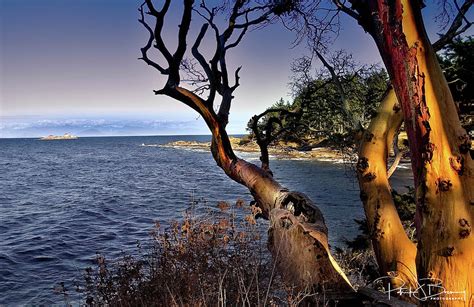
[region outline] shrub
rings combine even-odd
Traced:
[[[104,256],[98,254],[95,267],[87,269],[84,278],[84,282],[79,289],[86,305],[107,305],[134,306],[138,305],[165,306],[185,305],[198,306],[231,304],[264,306],[294,300],[297,296],[288,295],[286,289],[290,289],[282,283],[271,256],[265,245],[266,237],[256,222],[255,217],[259,212],[257,208],[244,205],[242,201],[238,201],[236,205],[232,206],[224,202],[218,203],[218,209],[207,210],[205,214],[198,215],[195,210],[189,211],[181,221],[173,221],[169,227],[163,229],[158,222],[151,234],[153,243],[146,255],[133,256],[128,255],[117,261],[106,260]]]
[[[318,306],[337,305],[337,301],[326,298],[325,293],[315,293],[311,288],[304,291],[283,281],[276,263],[279,259],[273,259],[266,246],[266,225],[257,225],[256,217],[262,212],[257,207],[245,205],[243,201],[238,201],[234,206],[220,201],[215,208],[194,208],[199,202],[194,202],[181,221],[174,221],[167,227],[162,227],[158,222],[151,233],[152,243],[145,249],[139,246],[137,255],[125,255],[117,260],[108,260],[102,255],[97,255],[94,267],[90,267],[85,270],[83,282],[76,287],[81,297],[81,305],[96,306],[100,305],[121,306],[220,306],[229,305],[258,306],[297,306],[306,304]],[[371,282],[380,276],[364,223],[358,221],[362,234],[352,242],[346,242],[350,248],[336,249],[335,257],[355,287],[366,286],[372,287]],[[69,306],[70,297],[64,283],[60,283],[56,290]]]

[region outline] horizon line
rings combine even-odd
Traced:
[[[99,138],[104,137],[102,138],[117,137],[162,137],[183,136],[212,136],[212,134],[160,134],[154,135],[156,134],[152,134],[148,135],[100,135],[82,136],[78,136],[78,138]],[[0,135],[0,139],[38,139],[44,136],[19,137],[1,137]],[[232,134],[228,134],[228,136],[237,136],[248,135],[248,133],[234,133]]]

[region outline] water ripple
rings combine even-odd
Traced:
[[[209,137],[181,136],[177,137],[138,137],[84,138],[68,142],[43,142],[32,139],[0,139],[1,160],[0,169],[0,305],[47,305],[61,303],[61,298],[53,293],[54,286],[61,281],[70,281],[81,278],[82,270],[93,263],[96,253],[102,253],[110,257],[119,257],[123,251],[135,251],[137,241],[149,240],[149,233],[156,219],[165,224],[168,220],[180,218],[192,199],[207,199],[211,205],[221,200],[234,201],[240,198],[251,199],[246,189],[228,179],[222,171],[216,167],[209,152],[204,152],[154,146],[139,146],[143,144],[155,144],[159,145],[178,140],[209,141]],[[278,180],[286,186],[307,193],[321,208],[331,229],[330,240],[337,243],[342,237],[352,237],[356,232],[356,224],[347,222],[351,218],[361,218],[363,214],[358,198],[357,186],[347,173],[343,166],[319,162],[278,160],[271,163]],[[256,155],[241,153],[248,158],[255,159]]]

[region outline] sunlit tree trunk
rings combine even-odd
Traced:
[[[222,30],[214,20],[221,10],[208,7],[203,0],[197,8],[192,0],[183,0],[183,10],[178,32],[178,44],[172,53],[161,36],[166,16],[172,0],[165,0],[157,9],[151,0],[147,0],[140,8],[140,22],[149,34],[147,44],[141,49],[142,60],[168,78],[161,88],[154,91],[156,95],[166,95],[186,105],[198,113],[205,121],[212,135],[211,150],[217,165],[233,180],[247,187],[254,198],[263,216],[270,219],[271,226],[269,240],[269,245],[287,280],[298,286],[302,290],[308,287],[310,291],[322,289],[340,291],[353,291],[352,287],[337,263],[333,261],[329,249],[326,226],[322,214],[312,201],[302,193],[291,191],[281,186],[271,175],[267,166],[260,167],[239,158],[234,153],[226,131],[234,91],[239,87],[239,67],[234,72],[234,83],[230,83],[229,72],[225,56],[229,50],[237,46],[249,28],[266,22],[273,12],[282,10],[281,4],[258,5],[241,0],[233,1],[229,8],[230,15]],[[199,49],[202,41],[209,29],[214,33],[210,35],[215,39],[215,52],[211,59],[206,59]],[[200,14],[204,22],[191,48],[187,41],[193,13]],[[181,75],[186,68],[188,73],[197,78],[192,84],[205,84],[193,90],[183,88]],[[148,52],[152,47],[156,48],[166,61],[164,65],[151,59]],[[189,50],[200,69],[196,70],[193,65],[182,65],[187,61],[184,57]],[[154,28],[148,24],[145,17],[148,13],[155,21]],[[214,110],[217,97],[220,97],[218,112]],[[203,98],[202,92],[207,89],[207,97]],[[145,6],[150,11],[146,14],[144,10]]]
[[[392,285],[397,288],[405,284],[415,288],[417,277],[415,261],[416,253],[416,247],[406,234],[394,204],[388,179],[387,168],[387,159],[392,142],[402,123],[403,119],[394,90],[390,90],[377,110],[377,116],[373,118],[362,139],[359,152],[359,159],[357,165],[357,172],[361,192],[360,196],[363,203],[371,239],[381,276],[390,276]]]
[[[201,115],[206,122],[212,134],[211,150],[214,158],[217,163],[229,177],[247,187],[262,211],[262,215],[270,220],[271,226],[269,230],[269,246],[286,280],[291,282],[301,290],[313,291],[352,292],[353,289],[345,274],[331,255],[328,242],[328,231],[322,214],[315,204],[303,193],[288,190],[278,183],[267,170],[239,158],[234,154],[225,129],[214,112],[206,106],[204,101],[192,92],[180,87],[162,89],[164,94],[192,105]]]
[[[470,139],[460,124],[456,108],[447,84],[439,65],[434,51],[426,35],[420,10],[421,2],[416,0],[370,1],[352,0],[353,6],[361,16],[360,23],[373,36],[388,71],[403,113],[408,137],[415,183],[417,202],[416,224],[418,240],[416,262],[418,281],[425,286],[424,291],[439,292],[447,291],[460,292],[460,300],[427,301],[426,304],[434,304],[460,306],[474,306],[474,239],[470,229],[474,218],[474,177],[473,163],[469,153]],[[441,281],[442,286],[428,288],[427,284],[433,284]],[[448,299],[457,295],[444,293],[440,297]]]

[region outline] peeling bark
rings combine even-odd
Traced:
[[[349,281],[342,270],[331,255],[328,244],[327,231],[319,209],[317,213],[320,217],[313,220],[308,220],[308,217],[303,214],[296,216],[287,210],[275,209],[271,213],[271,227],[269,233],[269,244],[270,248],[281,268],[285,279],[291,281],[300,288],[303,289],[309,285],[313,285],[313,291],[320,293],[326,291],[349,292],[353,290]],[[308,200],[305,196],[306,205],[309,207]],[[288,261],[288,259],[294,259],[297,261]]]
[[[214,21],[217,11],[207,7],[203,0],[200,5],[201,12],[194,7],[194,0],[183,0],[184,8],[178,34],[178,44],[173,54],[168,50],[161,36],[165,16],[171,1],[166,0],[160,11],[154,7],[151,0],[146,0],[146,5],[156,22],[154,31],[146,22],[142,4],[139,10],[141,23],[149,33],[150,37],[147,43],[141,50],[143,60],[168,78],[162,89],[154,91],[156,95],[166,95],[192,108],[204,119],[212,135],[211,150],[214,159],[219,167],[233,180],[247,187],[261,209],[264,217],[269,218],[272,226],[270,230],[270,246],[281,268],[291,268],[286,270],[288,278],[302,289],[321,289],[349,292],[354,291],[345,275],[331,256],[327,239],[327,229],[321,212],[307,196],[301,193],[289,191],[272,178],[267,161],[262,168],[237,157],[233,151],[225,128],[227,124],[234,90],[239,86],[239,67],[235,72],[235,84],[230,86],[225,52],[238,45],[249,26],[262,24],[276,10],[282,8],[276,4],[248,6],[249,2],[240,0],[234,1],[231,15],[226,28],[222,33]],[[208,83],[209,96],[205,100],[196,93],[181,86],[180,71],[184,55],[187,50],[187,38],[193,12],[197,13],[207,21],[202,27],[191,49],[193,55],[205,73]],[[216,42],[216,50],[211,60],[207,61],[198,49],[209,27],[214,31]],[[168,67],[163,66],[147,57],[153,41],[157,42],[155,48],[163,55]],[[218,114],[214,109],[216,93],[222,98]],[[240,33],[233,43],[228,43],[234,32],[240,29]],[[298,252],[299,248],[310,245],[314,247]],[[287,221],[291,221],[290,227],[281,227]],[[251,19],[256,12],[261,12],[261,15]]]
[[[469,138],[459,121],[457,111],[446,81],[440,68],[434,51],[426,35],[420,10],[420,2],[415,0],[375,1],[365,1],[355,0],[351,1],[361,17],[360,23],[373,37],[383,58],[402,109],[410,147],[417,199],[416,225],[418,241],[416,263],[419,283],[426,286],[429,280],[440,280],[444,288],[431,289],[431,292],[442,290],[465,293],[465,300],[440,300],[436,304],[448,306],[474,306],[474,239],[469,229],[474,217],[474,164],[467,150],[470,146]]]
[[[217,163],[229,177],[247,187],[262,210],[262,215],[270,220],[271,226],[269,233],[269,247],[287,279],[301,289],[326,290],[345,292],[355,291],[342,270],[331,255],[328,242],[328,231],[322,214],[315,204],[303,193],[291,191],[281,186],[266,170],[244,160],[237,158],[233,152],[226,132],[215,119],[213,113],[206,109],[201,114],[212,132],[211,150]],[[192,93],[182,88],[176,88],[178,92],[194,100],[199,109],[205,109],[205,105]]]

